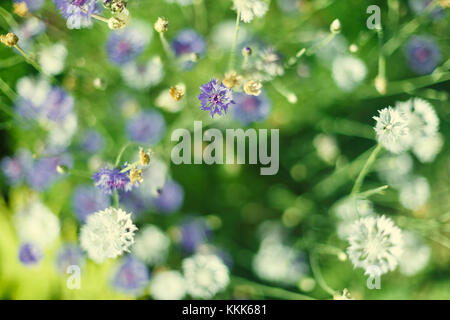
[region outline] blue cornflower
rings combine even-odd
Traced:
[[[123,65],[136,59],[144,50],[147,45],[150,41],[152,36],[152,31],[146,24],[139,22],[135,22],[135,23],[125,28],[111,32],[108,38],[106,46],[107,56],[111,62],[117,65]]]
[[[264,120],[269,115],[271,108],[271,104],[266,94],[263,90],[259,96],[249,95],[242,93],[238,93],[233,96],[236,105],[233,109],[233,115],[242,125],[246,125],[250,123]]]
[[[14,185],[20,183],[26,175],[32,166],[33,161],[31,152],[24,149],[19,149],[15,156],[11,157],[6,157],[1,160],[1,167],[3,174],[7,179],[10,184]]]
[[[441,60],[441,53],[439,48],[435,42],[431,38],[423,36],[412,36],[408,41],[405,47],[405,52],[406,58],[412,70],[413,71],[418,74],[427,74],[432,73],[437,66]]]
[[[58,121],[65,119],[68,114],[73,110],[74,104],[74,98],[66,91],[60,87],[53,87],[48,94],[47,98],[45,102],[46,113],[49,120]]]
[[[38,263],[43,257],[43,253],[41,248],[37,245],[30,243],[25,243],[20,246],[19,253],[19,259],[22,264],[27,265],[32,265]]]
[[[175,37],[172,42],[172,47],[175,55],[181,59],[181,64],[184,69],[191,69],[194,65],[196,59],[204,56],[206,49],[206,45],[204,40],[202,36],[195,31],[191,29],[186,29],[179,32]],[[196,57],[192,58],[194,54]]]
[[[81,222],[85,222],[88,215],[95,212],[100,211],[108,207],[111,203],[110,198],[103,193],[101,191],[90,185],[83,185],[77,187],[74,192],[72,198],[73,208],[78,218]]]
[[[68,19],[67,20],[66,24],[69,29],[78,29],[86,27],[90,27],[92,24],[91,16],[99,10],[96,4],[96,0],[53,0],[56,6],[60,11],[64,18]]]
[[[150,111],[140,112],[131,118],[127,124],[127,131],[129,138],[133,141],[146,144],[152,145],[156,144],[160,141],[164,134],[166,127],[164,117],[158,111],[152,110]]]
[[[183,221],[180,227],[181,236],[180,243],[181,248],[188,253],[193,253],[202,244],[206,243],[212,236],[212,232],[211,228],[208,224],[203,218],[197,217],[196,218],[190,217]]]
[[[227,88],[223,83],[219,83],[216,79],[212,78],[209,82],[205,84],[200,87],[201,93],[198,97],[202,104],[200,107],[201,110],[208,110],[213,119],[215,114],[222,115],[222,111],[225,115],[227,113],[229,105],[234,103],[231,89]]]
[[[81,268],[85,263],[85,256],[82,249],[78,245],[72,244],[65,244],[59,251],[56,260],[56,266],[58,271],[63,274],[67,273],[68,267],[72,265],[76,265]]]
[[[145,289],[149,282],[150,274],[145,264],[139,260],[131,256],[127,256],[124,260],[122,264],[118,269],[113,279],[112,283],[114,287],[121,291],[134,295],[140,295]]]
[[[168,180],[164,185],[158,197],[154,199],[154,204],[157,210],[163,213],[172,213],[178,210],[182,206],[184,198],[184,191],[181,185],[174,181]]]
[[[112,194],[115,189],[119,191],[123,190],[128,191],[131,189],[132,185],[130,182],[130,178],[126,172],[121,172],[121,170],[117,168],[111,169],[104,167],[94,174],[92,177],[96,186],[106,194]]]
[[[27,171],[27,176],[26,178],[29,185],[34,189],[40,191],[44,190],[48,188],[54,184],[61,176],[57,171],[57,167],[60,165],[65,166],[70,168],[73,164],[73,158],[69,155],[65,155],[63,156],[49,157],[37,159],[33,164],[31,169]]]

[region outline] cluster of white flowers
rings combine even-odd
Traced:
[[[378,111],[380,116],[374,118],[376,121],[375,131],[376,131],[378,141],[388,150],[394,153],[399,153],[406,150],[408,146],[405,140],[407,139],[409,131],[407,119],[405,115],[399,111],[391,107],[389,107]]]
[[[390,153],[380,158],[377,162],[376,169],[381,180],[386,182],[390,186],[397,188],[404,184],[408,178],[413,168],[413,160],[409,153],[393,154]]]
[[[66,48],[63,44],[58,43],[50,46],[45,47],[41,49],[38,56],[38,60],[41,67],[44,73],[51,75],[56,75],[62,72],[64,68],[65,60],[67,56],[68,52]]]
[[[124,80],[126,84],[130,87],[138,90],[142,90],[147,89],[160,83],[164,75],[164,71],[162,62],[160,57],[157,56],[150,59],[144,63],[137,62],[135,61],[128,63],[121,68],[121,73]]]
[[[267,1],[263,0],[233,0],[233,4],[234,4],[233,8],[236,12],[240,12],[242,22],[248,23],[252,21],[254,17],[263,17],[268,10],[268,5]]]
[[[349,257],[355,268],[364,268],[365,274],[376,275],[380,275],[394,270],[397,266],[403,252],[403,239],[402,232],[394,223],[391,219],[384,216],[378,217],[369,216],[355,221],[352,226],[352,232],[348,238],[349,244],[347,251]]]
[[[165,262],[167,257],[170,244],[170,240],[158,227],[151,225],[146,225],[139,233],[136,237],[132,252],[136,257],[150,265],[157,265],[161,264]]]
[[[415,210],[423,206],[429,198],[430,190],[428,182],[426,178],[418,176],[414,176],[406,180],[404,184],[403,183],[399,190],[399,195],[400,203],[406,208],[411,210]]]
[[[150,292],[154,299],[159,300],[180,300],[185,296],[186,292],[186,284],[184,279],[180,272],[176,271],[163,271],[161,272],[157,272],[153,277],[151,281],[150,288]]]
[[[14,221],[17,231],[19,239],[23,242],[29,242],[38,245],[42,248],[46,248],[54,241],[58,238],[60,231],[60,224],[58,219],[45,205],[38,201],[35,201],[20,209],[14,216]]]
[[[367,68],[362,60],[358,58],[351,56],[338,56],[333,60],[332,67],[332,76],[336,84],[341,90],[349,92],[354,90],[366,77],[367,73]]]
[[[192,297],[208,299],[211,298],[219,292],[226,288],[229,282],[229,271],[225,264],[216,255],[204,254],[197,254],[193,256],[185,259],[182,262],[183,271],[187,287],[187,291]]]
[[[124,252],[128,252],[130,247],[134,242],[134,233],[137,229],[131,219],[131,214],[127,213],[121,209],[111,207],[88,216],[86,223],[81,229],[80,238],[81,247],[85,250],[90,258],[99,264],[108,258],[115,258]]]
[[[428,262],[431,255],[431,251],[429,247],[424,243],[422,238],[416,233],[411,231],[403,232],[404,241],[403,252],[399,264],[399,268],[401,273],[408,276],[411,276],[416,274],[425,268]]]

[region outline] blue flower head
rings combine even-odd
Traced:
[[[227,113],[229,105],[234,103],[231,89],[227,88],[226,86],[219,82],[213,78],[209,82],[205,84],[200,87],[201,93],[198,97],[201,103],[200,109],[209,111],[212,119],[216,113],[220,116]]]
[[[236,105],[233,109],[233,115],[242,125],[246,125],[255,122],[261,121],[265,119],[269,114],[271,109],[271,105],[269,100],[267,96],[264,91],[258,96],[248,95],[244,93],[238,93],[234,95],[234,100]]]
[[[115,190],[120,191],[129,191],[132,187],[129,176],[128,176],[127,172],[121,172],[121,169],[117,168],[111,169],[104,167],[94,174],[92,178],[94,180],[95,186],[99,188],[103,193],[111,195]]]
[[[66,18],[67,22],[66,24],[69,29],[78,29],[92,26],[92,22],[91,18],[92,14],[99,12],[100,7],[96,5],[96,0],[53,0],[56,6],[60,11],[63,17]]]
[[[412,70],[413,71],[418,74],[428,74],[432,73],[437,66],[441,60],[441,53],[439,48],[435,42],[430,38],[422,36],[412,36],[408,41],[405,47],[405,52],[406,58]]]

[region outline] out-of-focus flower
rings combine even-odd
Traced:
[[[411,177],[404,182],[400,187],[399,192],[399,197],[401,205],[407,209],[414,210],[418,209],[426,203],[429,197],[430,193],[430,188],[427,179],[423,177]]]
[[[431,74],[440,62],[442,57],[440,50],[437,44],[431,38],[423,36],[412,36],[408,41],[405,46],[405,55],[409,65],[412,71],[418,74]]]
[[[145,144],[151,145],[155,145],[160,141],[164,134],[166,126],[164,118],[158,111],[154,110],[148,110],[150,111],[141,112],[132,117],[127,124],[127,131],[129,138],[133,141]]]
[[[229,282],[229,273],[228,269],[218,257],[214,255],[204,255],[198,254],[191,257],[184,259],[182,263],[183,272],[186,280],[187,292],[193,297],[207,299],[214,297],[219,292],[226,288]]]
[[[206,49],[206,45],[205,41],[202,36],[195,31],[191,29],[186,29],[177,33],[172,42],[172,47],[174,51],[176,56],[180,58],[181,62],[181,66],[185,69],[191,69],[194,65],[196,59],[192,59],[192,55],[195,55],[200,58],[204,56]]]
[[[135,22],[125,28],[111,32],[107,40],[106,49],[109,60],[116,65],[123,65],[134,60],[143,52],[145,48],[150,42],[152,38],[152,30],[148,25],[142,22]]]
[[[21,182],[26,176],[29,171],[32,167],[33,163],[31,152],[25,149],[19,149],[14,157],[6,157],[1,160],[1,167],[3,174],[8,180],[9,183],[13,185]]]
[[[19,251],[19,260],[22,264],[27,265],[34,265],[38,263],[43,257],[44,255],[41,249],[38,245],[31,243],[25,243],[20,246]]]
[[[14,3],[18,4],[23,3],[25,3],[28,11],[33,12],[39,10],[44,5],[45,1],[46,0],[14,0]]]
[[[162,231],[157,227],[153,225],[146,225],[137,235],[135,241],[132,252],[135,256],[149,265],[153,266],[162,264],[166,261],[170,244],[170,240],[163,231]]]
[[[0,42],[9,47],[12,47],[18,44],[19,39],[15,33],[10,32],[5,35],[0,35]]]
[[[84,223],[88,215],[104,209],[110,206],[110,198],[101,191],[93,186],[89,185],[83,185],[78,187],[73,191],[72,202],[73,208],[79,220]]]
[[[34,161],[31,169],[27,171],[26,182],[34,189],[40,191],[44,190],[52,186],[60,177],[60,175],[57,171],[58,166],[65,166],[70,168],[73,164],[73,160],[70,155],[62,155],[64,156],[50,157],[40,158]]]
[[[402,232],[394,223],[391,219],[384,216],[379,217],[364,217],[354,222],[351,234],[348,239],[349,243],[347,250],[348,255],[355,269],[356,268],[364,268],[365,274],[380,275],[392,271],[396,268],[403,252],[403,241]]]
[[[334,19],[330,25],[330,32],[334,34],[336,34],[340,33],[342,28],[341,23],[339,19]]]
[[[382,144],[386,149],[394,153],[399,153],[409,148],[409,143],[402,141],[409,133],[408,124],[408,120],[404,114],[397,110],[390,107],[378,110],[380,116],[376,117],[372,117],[376,120],[375,132],[376,131],[378,142]]]
[[[221,83],[219,83],[216,79],[212,78],[209,82],[205,84],[200,87],[201,93],[198,97],[202,104],[199,108],[202,110],[208,111],[213,119],[215,114],[217,114],[220,116],[227,113],[229,105],[234,103],[233,98],[232,91]]]
[[[338,87],[342,90],[348,92],[353,91],[366,77],[367,73],[367,69],[363,61],[358,58],[351,56],[339,56],[333,60],[332,69],[332,75],[335,82]]]
[[[171,87],[169,91],[170,95],[175,102],[176,100],[176,102],[183,98],[186,92],[186,86],[182,83],[176,85]]]
[[[131,214],[127,213],[121,209],[111,207],[88,216],[86,223],[81,229],[80,238],[81,247],[85,250],[90,258],[99,264],[108,258],[115,258],[125,252],[129,252],[130,247],[134,242],[134,233],[137,229],[131,219]]]
[[[121,69],[122,76],[126,84],[130,87],[138,90],[142,90],[147,89],[156,85],[160,83],[164,76],[164,72],[163,65],[159,56],[156,56],[143,63],[139,62],[131,62],[124,65]]]
[[[439,120],[434,109],[431,104],[424,100],[419,98],[412,98],[407,101],[403,102],[398,102],[396,105],[396,109],[400,112],[406,116],[408,122],[409,134],[414,143],[415,140],[422,137],[426,137],[433,136],[437,133],[439,125]]]
[[[284,70],[282,62],[282,58],[280,54],[272,47],[264,48],[255,56],[254,66],[258,72],[254,76],[254,78],[263,81],[269,81],[276,77],[284,74]]]
[[[24,243],[31,243],[39,246],[44,249],[50,245],[54,241],[58,238],[60,231],[60,224],[58,219],[45,205],[38,201],[34,201],[19,210],[14,216],[14,221],[19,239]]]
[[[223,82],[224,85],[229,88],[232,89],[232,88],[240,85],[242,78],[242,76],[238,75],[236,71],[234,70],[228,71],[225,75]]]
[[[49,120],[57,121],[61,121],[66,118],[73,109],[74,105],[74,98],[66,91],[60,87],[53,87],[48,94],[45,103],[46,115]]]
[[[418,15],[422,15],[425,14],[428,9],[428,6],[432,4],[434,0],[409,0],[408,2],[410,7],[414,13]],[[445,17],[445,11],[441,9],[438,5],[436,8],[434,8],[430,14],[431,19],[439,19]],[[441,4],[448,0],[439,0]],[[441,6],[444,7],[446,6]]]
[[[78,29],[92,26],[92,19],[91,21],[92,14],[99,12],[95,0],[53,0],[54,3],[63,16],[67,21],[66,25],[70,29]]]
[[[184,196],[184,191],[181,185],[176,182],[172,180],[168,180],[164,185],[160,192],[159,196],[154,199],[154,204],[158,211],[164,213],[173,213],[179,210],[183,204]]]
[[[268,5],[267,1],[263,0],[233,0],[233,8],[236,12],[240,12],[241,16],[241,21],[248,23],[252,21],[254,17],[263,17],[268,10]]]
[[[303,0],[277,0],[277,5],[280,10],[285,14],[297,14],[300,12],[302,5]]]
[[[251,81],[247,81],[244,85],[244,92],[248,95],[259,96],[261,93],[262,85],[260,81],[259,81],[249,80]]]
[[[416,274],[425,268],[428,262],[431,255],[431,251],[429,247],[424,243],[422,238],[416,233],[412,231],[407,231],[403,233],[404,235],[404,240],[403,253],[399,262],[400,272],[405,275],[411,276]]]
[[[211,38],[212,42],[219,52],[228,52],[232,46],[234,41],[235,27],[235,20],[226,20],[228,21],[221,22],[214,26],[211,33]],[[236,45],[237,49],[241,48],[243,44],[247,41],[249,37],[249,33],[245,25],[241,25],[239,31]]]
[[[233,98],[235,105],[233,108],[233,116],[243,125],[247,125],[254,122],[258,122],[263,120],[267,118],[270,113],[271,109],[271,104],[269,99],[266,93],[263,90],[260,95],[256,96],[252,96],[242,93],[234,93]]]
[[[412,150],[414,154],[420,162],[425,163],[432,162],[440,151],[444,143],[442,135],[436,134],[437,135],[426,137],[422,137],[415,140],[413,145]]]
[[[177,271],[164,271],[160,272],[157,272],[153,277],[150,284],[150,292],[154,299],[159,300],[181,300],[185,296],[186,292],[186,286],[185,281],[182,275]]]
[[[96,187],[100,189],[103,193],[112,195],[113,191],[118,190],[118,191],[123,190],[127,191],[131,189],[130,180],[129,176],[126,172],[122,172],[119,168],[110,169],[106,167],[104,167],[94,174],[92,178]]]
[[[44,73],[51,75],[55,75],[59,74],[63,71],[66,57],[68,53],[66,47],[59,43],[42,48],[39,52],[38,57],[38,61]]]
[[[166,89],[168,90],[163,90],[158,96],[155,101],[155,105],[160,108],[166,111],[174,113],[179,111],[183,108],[185,104],[185,100],[181,98],[178,102],[174,100],[170,89]]]
[[[180,235],[181,233],[180,241],[180,245],[185,252],[191,253],[195,252],[198,247],[203,244],[207,242],[212,236],[212,231],[209,225],[204,219],[199,217],[195,218],[187,218],[181,223],[180,228]]]
[[[93,154],[98,152],[102,150],[105,144],[105,142],[103,136],[97,131],[92,129],[88,129],[84,134],[81,143],[81,147],[87,152]]]
[[[377,162],[376,167],[379,177],[389,185],[397,188],[404,183],[407,178],[413,167],[413,160],[409,153],[402,153],[397,155],[395,154],[391,154],[381,157]]]
[[[119,267],[114,276],[112,282],[113,286],[118,290],[136,296],[138,296],[142,294],[146,288],[149,282],[150,275],[146,265],[137,259],[131,256],[127,256]]]
[[[333,136],[324,134],[319,134],[314,138],[313,143],[314,146],[317,151],[318,156],[324,161],[330,164],[332,164],[338,156],[340,151],[335,138]]]
[[[144,196],[148,198],[149,192],[151,196],[155,196],[159,195],[162,189],[166,182],[168,173],[168,169],[166,163],[160,159],[156,157],[154,157],[149,165],[146,169],[144,173],[144,181],[141,186],[140,190],[146,190]]]
[[[16,34],[19,39],[18,45],[26,52],[31,47],[32,41],[34,38],[45,31],[46,27],[45,23],[39,19],[35,17],[29,17],[19,26],[12,28],[12,32]]]
[[[83,267],[85,263],[85,258],[84,254],[82,250],[78,245],[72,244],[66,244],[59,250],[56,259],[56,267],[59,272],[63,274],[66,274],[69,267],[75,265],[79,267]]]

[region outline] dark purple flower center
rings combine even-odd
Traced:
[[[211,95],[210,100],[211,104],[221,104],[223,99],[222,95],[218,93],[216,93]]]
[[[425,48],[417,48],[414,53],[415,58],[420,62],[425,62],[428,60],[429,60],[431,53],[429,49]]]
[[[244,101],[243,105],[243,109],[248,112],[251,112],[256,110],[258,105],[258,103],[257,99],[250,97],[249,97]]]
[[[71,3],[72,4],[79,7],[83,6],[88,0],[72,0]]]

